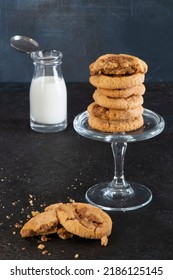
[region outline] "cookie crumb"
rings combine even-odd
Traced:
[[[77,252],[74,257],[75,259],[79,258],[79,254]]]
[[[107,236],[103,236],[101,239],[101,245],[103,246],[107,246],[108,242],[108,240]]]
[[[61,239],[65,240],[69,238],[72,238],[73,236],[73,234],[69,232],[63,227],[57,229],[57,233]]]
[[[49,253],[47,252],[49,251],[46,250],[42,251],[43,256],[44,255]]]
[[[39,244],[37,248],[41,250],[45,249],[45,245],[43,244]]]
[[[16,206],[16,204],[21,200],[16,201],[12,202],[12,206]]]
[[[19,223],[15,223],[14,227],[17,228],[21,228],[22,227]]]
[[[41,238],[42,243],[43,242],[46,242],[51,239],[49,238],[45,235],[42,235]]]
[[[29,194],[29,202],[30,206],[33,206],[34,204],[35,199],[36,200],[35,196],[31,194]]]
[[[30,205],[33,206],[33,200],[29,200]]]

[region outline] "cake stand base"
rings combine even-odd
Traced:
[[[116,191],[115,196],[112,191],[110,193],[110,183],[108,182],[102,182],[104,183],[99,183],[89,188],[86,193],[85,197],[88,202],[93,205],[101,208],[105,210],[114,211],[128,211],[137,209],[142,207],[148,204],[152,199],[152,194],[150,190],[146,187],[140,184],[131,182],[130,181],[129,185],[131,189],[131,194],[127,197],[128,196],[124,196],[124,198],[122,193],[117,194],[117,192]]]

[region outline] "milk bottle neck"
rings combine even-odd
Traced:
[[[52,51],[40,51],[34,52],[31,54],[32,60],[33,58],[34,69],[34,73],[33,78],[37,78],[43,76],[52,76],[60,78],[63,78],[61,69],[62,59],[62,53],[58,51],[54,50]]]
[[[35,63],[41,64],[46,66],[47,65],[58,65],[62,63],[62,58],[63,56],[61,52],[54,50],[46,51],[48,50],[43,50],[39,51],[33,52],[31,54],[31,57]]]
[[[52,65],[54,66],[43,65],[35,63],[34,64],[34,73],[33,77],[34,79],[37,78],[45,76],[52,76],[57,77],[61,79],[63,78],[61,69],[61,65]]]

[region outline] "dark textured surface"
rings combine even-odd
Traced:
[[[0,84],[0,259],[74,259],[74,255],[78,253],[80,259],[173,259],[173,175],[172,171],[173,157],[173,84],[148,84],[145,96],[145,107],[159,113],[164,117],[166,124],[165,130],[158,136],[150,140],[128,144],[125,165],[125,179],[146,185],[153,192],[153,200],[149,205],[139,210],[123,213],[110,213],[113,220],[113,231],[109,239],[108,247],[101,247],[99,240],[87,240],[75,237],[66,241],[59,239],[56,235],[52,235],[51,240],[45,244],[50,254],[42,255],[41,251],[37,249],[39,238],[22,239],[19,234],[19,229],[14,228],[15,223],[24,222],[32,210],[42,210],[43,206],[60,201],[67,202],[71,198],[77,201],[85,201],[85,193],[88,188],[97,182],[111,180],[113,176],[113,159],[110,144],[86,139],[78,135],[74,130],[72,124],[74,117],[85,109],[92,99],[93,88],[89,84],[81,83],[67,84],[68,90],[68,128],[63,132],[55,134],[41,134],[31,131],[29,124],[28,84]],[[33,199],[33,207],[29,201]]]
[[[66,82],[88,82],[88,65],[92,62],[99,56],[106,53],[126,53],[138,56],[145,60],[148,63],[150,72],[146,75],[149,81],[173,81],[172,69],[173,53],[173,0],[136,0],[75,0],[15,0],[11,1],[7,0],[0,0],[0,7],[0,82],[30,82],[33,72],[33,66],[30,57],[16,51],[11,48],[9,42],[11,36],[18,35],[24,35],[32,37],[39,42],[41,49],[56,49],[60,51],[64,54],[63,61],[63,71]]]

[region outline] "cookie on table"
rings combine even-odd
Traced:
[[[20,233],[23,238],[30,237],[37,235],[47,235],[57,233],[61,239],[65,239],[73,237],[74,234],[81,237],[86,238],[97,239],[101,239],[101,245],[106,246],[108,242],[108,237],[111,233],[112,227],[112,221],[108,214],[100,209],[94,206],[84,203],[75,203],[57,203],[50,205],[45,208],[45,212],[39,213],[35,216],[25,223],[20,232]]]
[[[122,110],[112,109],[106,108],[99,105],[95,102],[92,102],[87,108],[88,113],[92,116],[100,118],[106,120],[126,120],[130,118],[136,118],[143,114],[143,110],[144,110],[142,106],[139,106],[133,109]]]
[[[146,89],[145,88],[144,84],[139,84],[141,85],[134,86],[130,88],[124,89],[109,89],[97,88],[96,91],[98,91],[100,94],[105,95],[109,97],[125,98],[129,97],[133,95],[144,95]]]
[[[106,54],[101,56],[94,62],[89,66],[91,76],[100,75],[114,75],[118,76],[123,75],[132,75],[137,73],[141,73],[144,74],[147,72],[148,68],[147,64],[142,60],[135,56],[124,54]]]
[[[91,128],[104,132],[112,133],[121,132],[127,132],[131,131],[136,130],[142,127],[144,123],[143,116],[139,116],[139,117],[133,119],[114,121],[106,120],[93,116],[89,115],[89,117],[88,122]]]
[[[142,105],[144,101],[143,97],[140,95],[134,95],[127,98],[114,98],[106,96],[101,94],[97,91],[95,91],[93,95],[93,98],[96,103],[101,106],[107,108],[112,109],[116,109],[123,110],[132,109],[134,108]]]
[[[100,75],[90,76],[89,80],[90,82],[94,87],[108,89],[125,89],[139,85],[143,83],[144,81],[145,75],[141,73],[137,73],[132,75],[126,76],[118,76]]]
[[[108,241],[107,237],[111,234],[112,226],[112,221],[110,217],[107,213],[96,207],[89,204],[83,203],[69,203],[65,204],[62,204],[58,209],[58,217],[61,224],[68,232],[70,232],[75,235],[85,238],[97,239],[101,239],[101,244],[105,246],[106,246]]]

